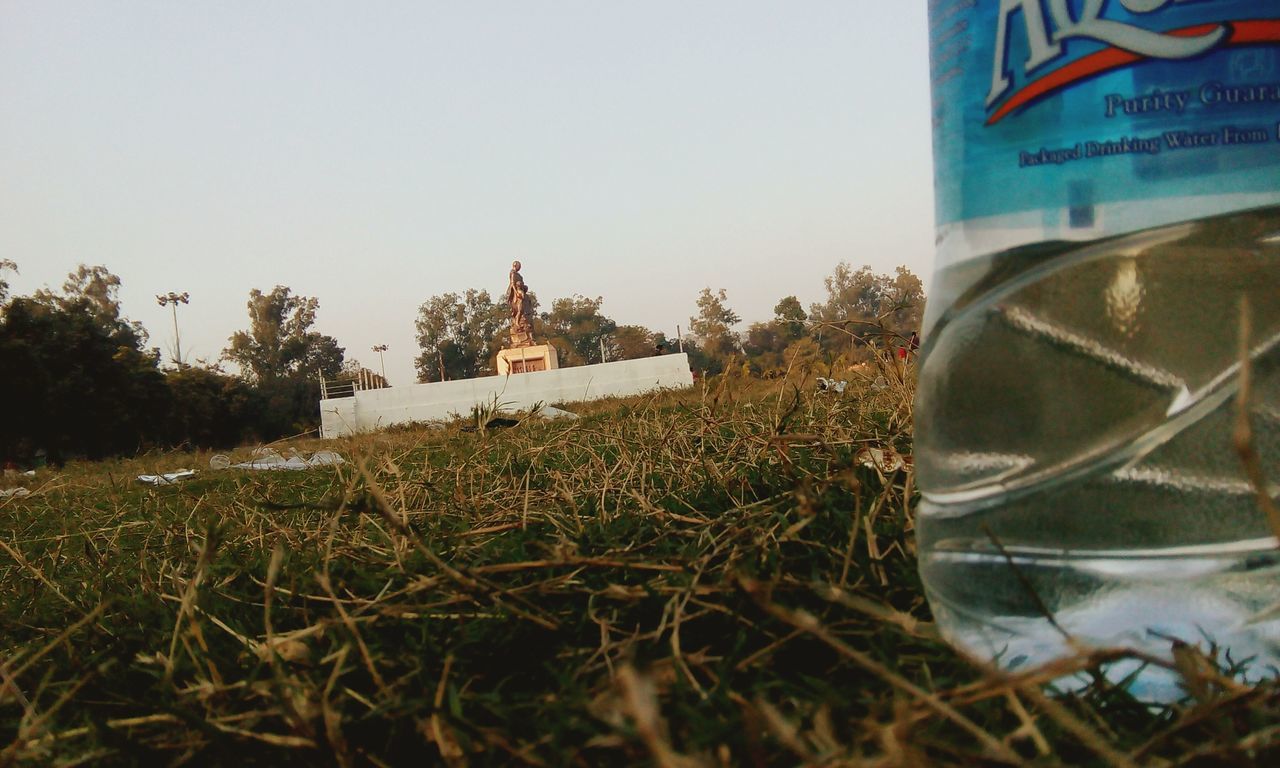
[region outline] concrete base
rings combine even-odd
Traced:
[[[321,437],[332,438],[406,423],[441,421],[468,415],[475,405],[486,406],[495,401],[506,410],[525,410],[535,405],[589,400],[613,396],[630,396],[658,390],[689,387],[694,383],[687,354],[680,353],[648,358],[510,375],[394,387],[356,392],[354,397],[321,400]]]
[[[503,349],[498,352],[496,363],[496,369],[499,375],[504,375],[516,373],[526,373],[558,369],[558,357],[555,348],[549,345],[532,345],[524,347]]]

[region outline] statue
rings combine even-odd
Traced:
[[[520,274],[521,264],[518,260],[512,263],[506,295],[511,321],[510,335],[513,348],[533,346],[534,342],[532,335],[532,304],[527,300],[528,288]]]
[[[496,372],[500,375],[507,375],[554,370],[558,368],[558,356],[554,347],[548,344],[536,345],[532,333],[532,324],[535,300],[529,294],[529,290],[520,273],[521,265],[520,261],[513,261],[509,276],[505,296],[509,309],[510,323],[510,346],[499,351],[495,363]]]

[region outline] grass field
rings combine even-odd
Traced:
[[[722,378],[694,391],[574,406],[579,421],[527,420],[506,429],[476,429],[476,421],[327,442],[297,441],[280,449],[338,450],[348,463],[296,472],[210,471],[207,454],[164,454],[46,471],[22,481],[34,494],[0,499],[0,765],[650,765],[665,766],[884,765],[1275,765],[1280,758],[1280,699],[1275,685],[1241,686],[1191,649],[1178,655],[1189,699],[1165,710],[1144,706],[1096,675],[1090,688],[1067,697],[1047,693],[1043,684],[1068,671],[1087,674],[1124,651],[1101,651],[1048,668],[1004,676],[958,656],[937,638],[915,569],[910,468],[883,471],[865,460],[869,448],[910,456],[910,390],[902,385],[874,393],[858,382],[841,396]],[[163,488],[139,485],[136,475],[205,467],[194,479]]]

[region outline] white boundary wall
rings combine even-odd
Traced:
[[[613,396],[629,396],[658,390],[689,387],[694,383],[687,354],[681,353],[639,359],[527,373],[357,391],[353,397],[328,399],[320,401],[322,438],[332,438],[407,423],[446,420],[470,414],[474,405],[487,406],[495,400],[506,409],[517,410],[527,409],[540,402],[546,404],[580,401]]]

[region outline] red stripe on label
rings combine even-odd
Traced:
[[[1130,65],[1150,58],[1112,47],[1070,63],[1041,78],[1030,83],[1016,93],[988,118],[986,125],[993,125],[1015,110],[1078,81]],[[1164,33],[1182,37],[1203,36],[1224,24],[1231,26],[1231,32],[1223,46],[1233,46],[1280,42],[1280,20],[1245,20],[1197,25]]]

